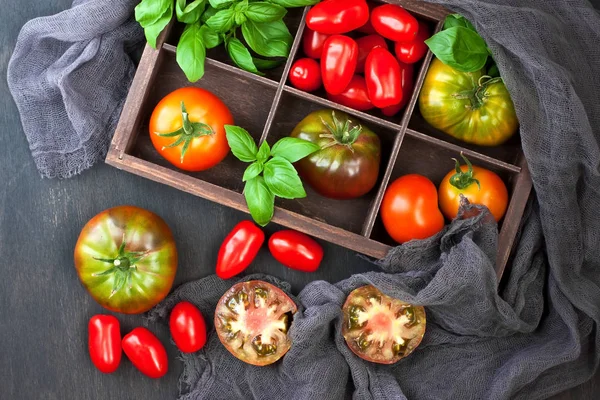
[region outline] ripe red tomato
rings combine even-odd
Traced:
[[[169,162],[179,168],[188,171],[201,171],[213,167],[222,161],[230,150],[226,137],[224,126],[233,124],[233,118],[227,106],[215,95],[207,90],[195,87],[186,87],[175,90],[163,98],[156,106],[150,118],[149,130],[152,143],[158,152]]]
[[[396,115],[400,111],[407,105],[410,100],[412,93],[414,89],[414,64],[407,64],[399,62],[401,72],[402,90],[402,98],[401,102],[396,105],[386,107],[381,110],[383,114],[389,117]]]
[[[393,41],[409,41],[415,39],[419,28],[417,19],[400,6],[391,4],[386,4],[374,8],[371,14],[371,22],[376,32],[384,37]]]
[[[420,343],[424,335],[426,327],[426,317],[424,308],[420,306],[415,306],[385,295],[372,285],[367,285],[354,290],[349,294],[343,307],[343,315],[342,334],[351,351],[359,357],[367,361],[382,364],[393,364],[412,353]]]
[[[354,75],[351,81],[344,91],[337,95],[327,94],[328,99],[343,105],[360,111],[364,111],[372,109],[374,107],[368,95],[365,78],[360,75]]]
[[[444,226],[444,218],[438,207],[438,195],[435,185],[426,177],[416,174],[411,174],[400,177],[387,187],[381,206],[381,215],[384,226],[389,235],[397,242],[402,244],[414,239],[423,239],[434,235],[442,230]]]
[[[289,78],[292,85],[297,88],[304,91],[309,92],[315,91],[321,87],[322,83],[320,66],[318,62],[311,58],[303,58],[294,62],[289,73]]]
[[[323,249],[314,239],[300,232],[292,230],[284,230],[275,233],[270,237],[268,245],[271,253],[275,259],[287,267],[301,271],[308,272],[313,272],[317,270],[323,258]]]
[[[255,280],[237,283],[223,295],[216,306],[214,324],[220,341],[233,356],[249,364],[260,366],[272,364],[284,356],[292,345],[291,337],[287,334],[291,323],[291,317],[297,310],[296,304],[280,289],[266,282]]]
[[[175,343],[179,350],[185,353],[192,353],[198,351],[205,345],[207,337],[207,330],[205,321],[199,309],[191,303],[186,301],[182,301],[173,308],[170,315],[169,324],[171,335]]]
[[[428,48],[424,41],[430,37],[429,29],[426,23],[419,21],[419,29],[415,39],[408,41],[395,42],[395,54],[399,61],[404,63],[411,64],[418,62],[426,55]]]
[[[88,324],[88,347],[91,360],[98,370],[107,374],[113,373],[118,367],[120,363],[122,354],[121,343],[120,324],[116,317],[109,315],[95,315],[90,320]]]
[[[403,98],[402,83],[402,72],[399,64],[395,57],[387,50],[382,48],[374,48],[368,55],[365,66],[365,76],[369,97],[374,106],[381,108],[396,105],[401,102]]]
[[[244,220],[237,224],[227,236],[222,243],[219,250],[216,270],[216,274],[222,279],[229,279],[245,270],[255,258],[263,243],[265,238],[264,232],[256,225],[252,221]]]
[[[351,81],[356,69],[358,53],[358,47],[356,42],[348,36],[338,35],[332,35],[325,41],[321,61],[321,73],[324,87],[327,92],[334,95],[342,93]]]
[[[467,165],[460,166],[458,160],[455,160],[456,164],[455,169],[449,172],[442,181],[439,188],[439,202],[441,210],[448,219],[454,219],[457,215],[460,203],[460,196],[461,194],[467,198],[470,203],[485,205],[490,211],[496,221],[499,221],[505,214],[508,204],[508,191],[502,179],[495,173],[482,167],[472,166],[468,159],[461,154]]]
[[[336,34],[340,34],[352,31],[364,25],[369,19],[369,9],[365,0],[329,0],[318,3],[310,9],[306,17],[306,23],[309,28],[318,32],[331,35]]]
[[[325,41],[329,36],[329,35],[317,32],[305,26],[305,28],[302,41],[303,45],[303,49],[306,56],[315,59],[320,59],[323,49],[323,45]]]
[[[356,42],[358,46],[358,54],[356,72],[359,73],[363,73],[365,69],[365,63],[368,56],[372,49],[379,47],[388,50],[388,45],[384,38],[375,34],[362,37],[357,39]]]
[[[159,339],[150,331],[143,327],[137,327],[124,337],[122,341],[122,346],[123,350],[135,367],[148,377],[156,379],[165,375],[168,370],[168,359],[166,351]]]

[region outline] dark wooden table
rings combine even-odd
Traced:
[[[62,181],[41,179],[33,163],[14,103],[3,78],[0,82],[0,267],[2,272],[0,282],[0,399],[167,399],[176,397],[178,378],[182,370],[182,363],[175,361],[176,351],[172,344],[167,346],[171,362],[168,374],[161,380],[146,379],[125,360],[115,374],[103,375],[92,366],[87,353],[87,322],[93,314],[106,312],[91,299],[79,282],[73,266],[72,250],[81,227],[95,214],[107,208],[122,204],[134,204],[151,210],[162,216],[172,228],[178,243],[180,263],[175,285],[208,275],[213,271],[220,242],[231,227],[246,215],[101,164],[73,179]],[[372,269],[369,264],[352,253],[336,246],[325,244],[324,268],[317,274],[296,273],[278,266],[265,251],[261,253],[249,271],[270,273],[292,282],[297,293],[308,281],[319,279],[337,281],[352,274]],[[19,2],[4,2],[0,20],[0,72],[3,77],[19,30],[26,21],[34,17],[53,14],[70,6],[72,0],[24,0]],[[581,399],[592,398],[600,393],[600,373],[592,381],[559,396],[554,399]],[[123,332],[143,323],[142,316],[119,316]],[[149,326],[164,343],[169,343],[168,331],[163,324]]]

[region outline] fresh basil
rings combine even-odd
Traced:
[[[190,82],[197,82],[204,74],[204,67],[206,55],[206,48],[203,41],[202,29],[198,22],[193,24],[188,24],[184,30],[178,43],[176,53],[176,60],[179,65]]]
[[[257,161],[258,161],[262,163],[266,162],[270,155],[271,150],[269,144],[265,141],[264,140],[260,147],[257,154]]]
[[[209,0],[210,5],[216,9],[225,7],[229,5],[235,1],[233,0]]]
[[[288,199],[303,198],[307,196],[297,172],[289,161],[280,157],[274,157],[264,165],[264,171],[263,171],[265,183],[272,193],[279,197]]]
[[[201,17],[200,20],[205,23],[209,18],[215,15],[218,11],[218,10],[210,5],[209,5],[204,12]]]
[[[280,157],[292,163],[296,162],[305,157],[321,149],[317,144],[301,139],[289,137],[286,137],[281,139],[275,144],[271,150],[271,155],[274,157]]]
[[[135,8],[135,18],[138,23],[144,28],[153,24],[157,22],[165,13],[172,6],[173,0],[142,0]]]
[[[463,72],[472,72],[477,71],[485,66],[489,53],[485,41],[474,31],[462,26],[456,26],[442,31],[428,39],[425,42],[431,50],[443,63]]]
[[[145,26],[143,26],[146,39],[148,43],[152,48],[156,49],[156,42],[158,37],[171,20],[172,19],[174,4],[172,1],[169,1],[166,9],[162,15],[155,21]]]
[[[206,0],[195,0],[188,4],[187,5],[187,0],[176,0],[176,13],[178,21],[188,24],[193,24],[197,22],[204,11],[206,6]]]
[[[201,25],[201,33],[204,44],[207,49],[213,48],[221,44],[222,40],[222,36],[219,34],[213,31],[205,25]]]
[[[261,162],[257,161],[248,166],[245,171],[243,176],[242,181],[245,182],[259,175],[263,172],[264,166],[265,165]]]
[[[261,75],[263,75],[255,66],[251,55],[249,51],[239,39],[232,37],[227,42],[227,50],[230,57],[236,65],[245,70],[251,72]]]
[[[253,57],[253,61],[255,66],[260,70],[267,70],[275,68],[285,63],[285,59],[272,60],[262,59],[261,58]]]
[[[475,29],[471,22],[463,16],[459,14],[450,14],[445,18],[443,29],[448,29],[457,26],[461,26],[472,30],[475,31]]]
[[[221,33],[229,31],[233,27],[234,21],[234,9],[224,9],[217,12],[206,21],[206,25],[217,33]]]
[[[236,11],[234,14],[234,18],[235,24],[239,26],[246,22],[248,18],[247,17],[244,12],[240,11]]]
[[[245,182],[244,195],[250,212],[255,222],[263,227],[268,224],[272,218],[274,213],[274,195],[265,183],[265,179],[261,176],[257,176]]]
[[[293,38],[284,22],[281,20],[263,23],[257,23],[251,20],[247,20],[242,26],[242,33],[250,48],[258,54],[267,57],[287,57],[291,48]]]
[[[285,8],[279,5],[266,2],[258,2],[249,4],[245,12],[246,17],[252,21],[259,22],[269,22],[276,21],[282,19],[286,15],[287,11]]]
[[[258,152],[258,149],[255,142],[248,132],[243,128],[231,125],[225,125],[226,137],[231,150],[235,157],[244,162],[251,162],[256,161],[256,156]]]
[[[302,7],[316,4],[321,0],[267,0],[268,2],[282,6],[288,8]]]

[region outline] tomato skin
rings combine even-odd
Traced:
[[[116,371],[120,363],[122,354],[121,343],[120,325],[118,319],[111,315],[95,315],[90,320],[88,324],[88,347],[91,359],[96,368],[105,374],[109,374]]]
[[[499,176],[491,171],[481,167],[473,166],[473,178],[479,181],[481,188],[474,182],[464,189],[460,189],[452,185],[450,179],[457,172],[453,170],[448,173],[441,182],[439,189],[439,201],[440,209],[447,218],[451,220],[456,218],[460,204],[460,194],[464,195],[472,204],[483,204],[488,208],[496,221],[499,221],[505,214],[508,204],[508,191],[505,184]],[[468,165],[463,165],[460,167],[463,172],[468,172]]]
[[[382,48],[374,48],[368,55],[365,66],[365,76],[369,97],[374,106],[381,108],[396,105],[401,102],[403,98],[402,83],[402,72],[399,64],[395,57],[387,50]]]
[[[386,4],[374,8],[371,14],[371,22],[376,32],[382,36],[395,42],[402,41],[414,40],[420,27],[416,18],[403,8],[397,5],[390,4]]]
[[[368,56],[372,49],[379,47],[380,48],[388,49],[388,45],[384,38],[375,34],[366,36],[356,39],[356,42],[358,46],[358,54],[356,72],[359,73],[363,73],[365,69],[365,63]]]
[[[323,249],[314,239],[300,232],[292,230],[284,230],[275,233],[271,236],[268,243],[270,251],[274,258],[281,263],[289,268],[305,272],[315,272],[319,267],[323,257]]]
[[[80,280],[89,293],[100,305],[109,310],[127,314],[137,314],[147,311],[167,296],[172,286],[177,269],[177,252],[172,232],[166,223],[157,215],[147,210],[132,206],[118,206],[104,211],[92,218],[82,229],[74,250],[74,262]],[[118,253],[122,246],[123,254]]]
[[[321,61],[321,73],[324,87],[327,92],[334,95],[342,93],[351,81],[356,69],[358,53],[358,47],[355,41],[348,36],[338,35],[332,35],[325,41]]]
[[[389,117],[396,115],[400,111],[407,105],[410,100],[411,96],[414,89],[414,64],[407,64],[400,62],[399,63],[401,74],[402,98],[401,102],[396,105],[385,107],[381,110],[383,114]]]
[[[442,230],[444,226],[444,218],[438,207],[438,195],[435,185],[426,177],[416,174],[409,174],[396,179],[386,190],[381,207],[381,215],[384,226],[389,235],[397,242],[401,244],[414,239],[423,239],[433,236]]]
[[[366,111],[374,108],[374,107],[368,95],[365,78],[359,75],[354,75],[351,81],[343,92],[337,95],[327,94],[328,99],[329,99],[343,105],[360,111]]]
[[[427,25],[419,20],[419,29],[415,39],[408,41],[395,42],[395,53],[398,60],[403,63],[412,64],[419,61],[427,54],[428,48],[424,41],[430,37],[430,33]]]
[[[171,335],[178,349],[184,353],[192,353],[198,351],[206,344],[207,336],[207,330],[205,321],[199,309],[191,303],[186,301],[181,301],[172,310],[170,315],[169,324]]]
[[[256,225],[252,221],[244,220],[237,224],[227,236],[222,243],[219,250],[216,269],[216,274],[222,279],[229,279],[245,270],[255,258],[264,242],[265,238],[264,232]]]
[[[224,126],[233,124],[233,117],[226,105],[215,95],[207,90],[195,87],[184,87],[171,92],[157,104],[150,118],[149,129],[151,141],[159,154],[176,167],[188,171],[200,171],[208,169],[220,163],[227,155],[230,149],[226,137]],[[212,128],[213,134],[193,138],[182,160],[181,153],[183,149],[183,144],[173,147],[164,147],[171,145],[180,137],[165,137],[157,135],[171,133],[183,127],[181,103],[183,101],[191,122],[203,122]]]
[[[444,64],[438,59],[434,58],[428,71],[418,99],[420,112],[425,120],[433,127],[457,139],[465,142],[483,146],[496,146],[502,144],[516,133],[519,124],[511,97],[506,87],[501,80],[491,84],[485,83],[487,88],[478,92],[482,99],[479,104],[474,104],[470,98],[456,98],[457,94],[467,91],[476,92],[479,88],[478,82],[484,74],[483,70],[470,73],[463,73]]]
[[[364,25],[369,19],[369,9],[365,0],[327,0],[319,3],[312,7],[307,14],[306,19],[306,23],[309,28],[318,32],[331,35],[346,33],[354,30]]]
[[[289,79],[293,86],[301,90],[308,92],[314,91],[320,88],[322,84],[321,72],[319,63],[313,59],[309,58],[303,58],[294,62],[289,73]]]
[[[145,375],[153,379],[157,379],[165,375],[168,371],[168,357],[165,348],[157,337],[149,330],[143,327],[136,327],[122,339],[122,345],[123,350],[134,366]]]
[[[305,27],[302,40],[303,50],[306,56],[315,59],[320,59],[322,54],[324,42],[329,36],[329,35],[317,32],[307,27]]]

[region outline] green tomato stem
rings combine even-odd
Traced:
[[[456,173],[450,177],[449,181],[451,185],[455,187],[460,190],[463,190],[475,183],[477,184],[480,191],[481,188],[479,180],[473,177],[474,172],[473,167],[470,161],[464,156],[463,152],[459,153],[463,159],[468,167],[468,171],[462,171],[459,161],[457,159],[453,158],[455,162],[455,169]]]

